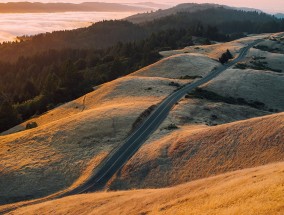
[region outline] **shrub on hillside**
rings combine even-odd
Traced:
[[[178,126],[176,124],[172,123],[165,128],[168,130],[173,130],[178,129]]]
[[[37,123],[35,122],[30,122],[26,124],[26,129],[32,129],[38,127]]]
[[[156,105],[153,105],[149,107],[141,113],[134,123],[133,122],[132,128],[130,132],[131,133],[140,126],[147,117],[153,112],[156,107]]]
[[[170,86],[180,87],[180,84],[172,81],[172,82],[169,83],[169,87]]]
[[[219,59],[220,63],[224,64],[228,62],[230,58],[231,60],[233,57],[230,51],[228,49],[226,52],[222,54],[222,55]]]
[[[192,97],[202,99],[206,99],[210,101],[218,102],[222,102],[230,104],[242,105],[246,105],[254,108],[262,110],[266,110],[266,108],[265,104],[259,101],[248,101],[243,98],[236,98],[223,96],[211,91],[208,91],[201,88],[197,88],[192,92],[188,93],[188,98]]]
[[[187,75],[183,76],[181,76],[180,79],[193,79],[202,78],[202,76],[196,75],[193,76]]]
[[[243,70],[249,68],[247,67],[249,66],[244,63],[238,63],[233,67],[236,69],[242,69]]]

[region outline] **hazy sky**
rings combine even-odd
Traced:
[[[228,5],[240,7],[250,7],[260,9],[267,12],[284,12],[284,0],[187,0],[189,1],[183,0],[152,0],[153,1],[151,2],[161,3],[172,4],[176,4],[184,2],[208,3],[215,3]],[[34,1],[47,2],[74,2],[72,3],[89,2],[93,1],[102,2],[108,2],[125,3],[129,3],[142,2],[151,1],[151,0],[29,0],[31,1],[36,2]],[[15,2],[20,1],[30,1],[28,0],[10,0],[11,1]],[[9,0],[4,0],[0,0],[0,2],[8,2]]]

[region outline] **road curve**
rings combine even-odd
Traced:
[[[209,74],[203,78],[193,83],[186,85],[182,88],[176,91],[167,97],[152,113],[137,130],[126,139],[125,143],[109,155],[100,165],[95,171],[93,175],[90,179],[80,186],[69,192],[64,194],[64,196],[68,195],[77,194],[99,190],[103,188],[109,180],[132,156],[148,138],[161,124],[165,119],[173,106],[183,97],[190,91],[201,85],[208,82],[227,69],[233,65],[244,59],[249,49],[261,41],[262,40],[258,40],[241,49],[238,57],[226,64],[219,67],[214,70]]]
[[[161,124],[165,120],[173,106],[183,97],[189,92],[194,89],[206,83],[214,78],[227,69],[240,61],[244,59],[250,48],[262,41],[261,39],[255,41],[247,46],[241,49],[238,57],[228,63],[217,68],[203,78],[193,83],[186,85],[180,89],[174,92],[166,98],[158,105],[148,118],[144,121],[142,125],[129,136],[121,146],[108,155],[106,159],[95,169],[93,175],[83,184],[75,188],[60,195],[54,196],[48,196],[44,198],[25,203],[19,206],[20,207],[26,206],[39,203],[46,201],[55,199],[66,196],[100,190],[105,187],[105,186],[110,179],[135,153],[140,147],[149,137]],[[0,214],[3,214],[9,212],[18,208],[19,207],[12,207],[2,211],[0,209]]]

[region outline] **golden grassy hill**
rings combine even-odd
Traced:
[[[277,49],[279,53],[266,51],[255,48],[250,49],[248,55],[241,63],[248,67],[242,69],[233,67],[227,70],[211,81],[200,88],[206,90],[207,94],[212,93],[216,95],[206,99],[201,99],[193,95],[188,99],[182,99],[173,109],[161,127],[159,132],[163,134],[166,132],[164,128],[170,124],[174,124],[178,126],[190,125],[192,129],[199,127],[218,125],[260,116],[271,114],[275,112],[282,112],[284,109],[284,97],[282,96],[284,92],[284,56],[280,48],[284,48],[283,33],[279,33],[272,36],[268,37],[258,45],[272,45],[272,49]],[[176,54],[191,51],[203,53],[216,58],[227,48],[232,52],[238,47],[243,47],[246,42],[251,41],[251,37],[249,37],[223,44],[217,44],[208,46],[196,47],[188,47],[184,49],[166,52],[162,52],[167,55]],[[231,99],[242,100],[252,104],[258,103],[264,106],[256,108],[247,104],[235,103],[228,103],[223,99]],[[217,97],[224,97],[221,100]]]
[[[0,168],[0,203],[5,203],[40,197],[53,193],[71,186],[77,180],[81,181],[80,177],[86,178],[101,160],[113,149],[123,142],[131,130],[133,124],[142,112],[152,105],[156,105],[177,88],[168,84],[173,81],[180,84],[191,82],[193,80],[183,80],[160,77],[153,77],[141,76],[137,73],[104,84],[94,91],[82,97],[58,107],[36,118],[30,119],[40,126],[31,130],[24,130],[26,122],[7,131],[0,138],[0,157],[2,158]],[[175,57],[174,59],[184,61],[179,66],[188,67],[187,71],[181,71],[179,75],[185,75],[200,68],[204,74],[210,72],[218,63],[204,56],[201,61],[208,61],[206,69],[201,63],[192,65],[191,55]],[[172,56],[153,65],[143,68],[144,72],[156,70],[161,63],[162,67],[172,65]],[[173,75],[176,71],[169,69],[168,73]]]
[[[136,72],[132,73],[131,75],[135,76],[158,77],[170,78],[175,79],[179,79],[184,76],[188,75],[189,76],[204,76],[208,74],[208,71],[211,71],[214,67],[219,66],[219,62],[203,54],[187,53],[181,53],[183,54],[178,54],[168,57],[167,57],[156,63],[147,67],[141,69]]]
[[[123,142],[132,128],[133,124],[142,112],[150,106],[158,103],[177,88],[169,85],[171,79],[140,77],[133,77],[129,76],[106,84],[95,91],[79,99],[59,107],[31,121],[35,121],[40,125],[37,128],[7,135],[0,136],[0,155],[1,159],[0,172],[0,202],[18,201],[24,199],[44,196],[66,188],[74,183],[83,174],[91,174],[83,171],[90,165],[94,168],[111,150]],[[85,100],[83,109],[82,100]],[[147,90],[150,86],[153,90]]]
[[[207,128],[192,129],[192,127],[183,126],[176,130],[166,133],[156,132],[139,150],[126,164],[121,170],[113,179],[109,185],[111,189],[153,188],[170,186],[235,170],[253,167],[279,161],[284,161],[284,113],[281,113],[228,124]]]
[[[193,49],[191,53],[184,53],[168,57],[133,74],[102,85],[92,92],[76,100],[65,104],[29,121],[35,121],[40,126],[31,130],[24,130],[26,122],[7,131],[0,138],[0,155],[1,159],[0,166],[0,203],[12,202],[44,196],[82,182],[109,152],[121,144],[131,130],[133,124],[142,112],[151,106],[157,104],[177,88],[168,84],[173,81],[182,84],[194,81],[194,79],[183,80],[178,78],[185,76],[206,75],[219,63],[211,58],[211,53],[217,53],[231,47],[232,42],[210,47],[210,51],[202,53],[198,50]],[[238,108],[238,114],[228,113],[235,108],[227,105],[226,110],[228,114],[224,114],[224,119],[220,124],[267,114],[269,113],[243,107]],[[236,42],[235,47],[236,52],[248,42],[267,35],[245,38]],[[179,114],[184,115],[188,110],[185,104]]]
[[[210,58],[218,60],[222,53],[226,52],[227,48],[234,55],[236,55],[242,47],[243,47],[257,39],[261,39],[270,37],[272,35],[270,34],[259,34],[261,35],[256,35],[239,39],[237,40],[225,43],[216,43],[218,44],[199,46],[200,45],[186,47],[183,49],[178,50],[164,51],[160,53],[164,56],[167,57],[178,54],[187,53],[196,53],[203,54],[210,57]],[[278,33],[274,36],[278,37],[282,36],[283,33]]]
[[[284,97],[282,96],[284,92],[284,73],[279,73],[268,71],[262,71],[250,69],[228,69],[228,70],[213,80],[202,87],[204,89],[218,94],[219,95],[226,97],[241,98],[247,101],[256,102],[260,102],[264,104],[267,110],[271,109],[275,109],[278,111],[284,111]],[[282,60],[284,63],[284,54]]]
[[[270,68],[276,70],[282,71],[283,74],[284,72],[284,64],[283,60],[284,56],[284,50],[283,53],[275,53],[266,51],[258,50],[260,49],[251,48],[249,52],[245,61],[245,63],[248,63],[253,60],[255,61],[264,62],[268,68]],[[284,39],[281,47],[284,49]]]
[[[245,59],[237,65],[221,74],[202,88],[226,97],[241,98],[247,101],[255,101],[263,103],[267,110],[271,109],[279,111],[284,111],[284,97],[282,96],[284,92],[284,42],[279,36],[264,40],[251,49]]]
[[[33,215],[37,214],[46,215],[66,214],[70,215],[85,214],[109,214],[113,215],[122,214],[178,214],[191,215],[202,214],[212,214],[225,215],[229,214],[264,215],[280,215],[284,213],[284,162],[254,168],[241,170],[191,182],[170,188],[158,189],[152,189],[99,193],[71,196],[61,199],[21,208],[10,213],[14,215],[22,215],[26,214]]]

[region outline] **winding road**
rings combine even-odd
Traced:
[[[42,199],[35,200],[20,205],[19,207],[21,207],[39,203],[46,201],[55,199],[66,196],[83,193],[95,191],[103,189],[107,183],[111,178],[135,153],[141,146],[149,137],[162,123],[165,120],[173,106],[190,91],[206,83],[214,78],[224,71],[245,58],[250,48],[262,41],[261,39],[253,42],[240,50],[238,57],[224,65],[222,65],[211,72],[206,76],[193,83],[186,85],[180,89],[174,92],[166,98],[159,104],[151,114],[143,123],[138,129],[131,134],[121,146],[108,155],[100,165],[95,169],[93,174],[86,182],[70,191],[64,192],[63,194],[55,196],[48,196]],[[17,207],[11,207],[1,211],[0,209],[0,215],[11,211],[17,209]]]
[[[110,179],[135,153],[140,147],[149,137],[162,123],[165,120],[173,106],[183,97],[189,92],[194,89],[206,83],[214,78],[224,71],[240,61],[244,59],[250,48],[260,42],[262,40],[258,40],[241,49],[238,57],[224,65],[217,68],[203,78],[193,83],[186,85],[182,88],[176,91],[170,95],[161,103],[155,109],[151,114],[135,132],[128,137],[123,145],[110,154],[108,156],[100,165],[95,171],[92,177],[82,185],[69,192],[64,194],[64,196],[99,190],[103,188]]]

